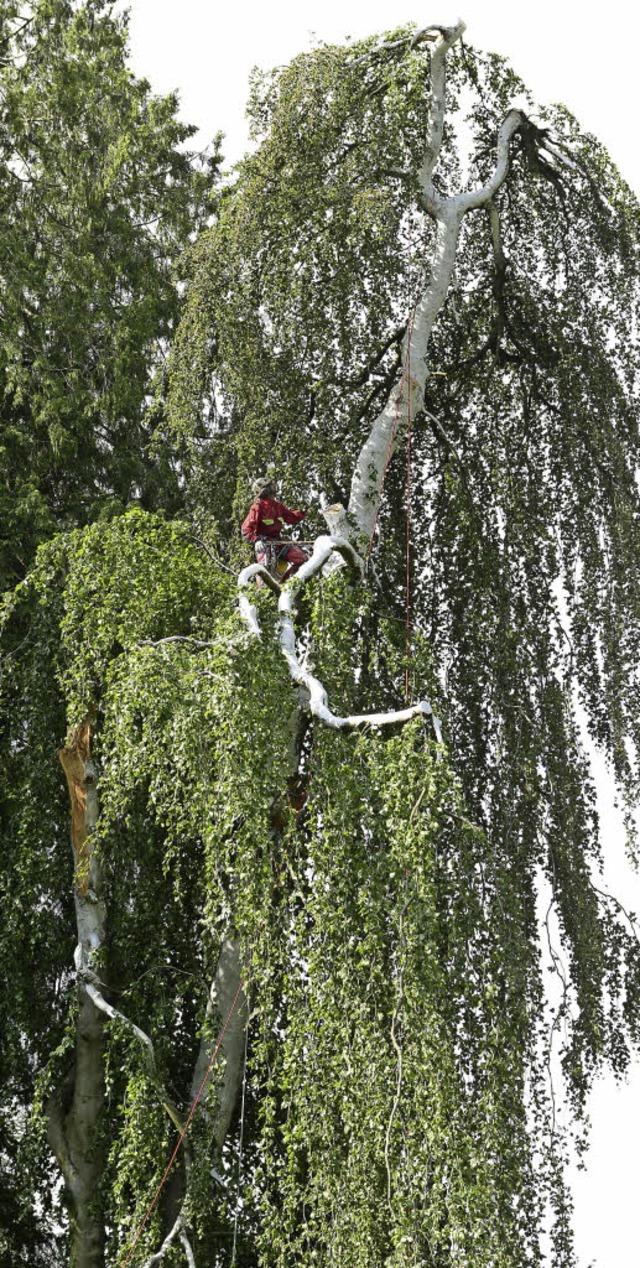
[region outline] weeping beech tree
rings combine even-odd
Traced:
[[[537,113],[506,63],[465,46],[460,28],[427,27],[302,55],[280,72],[255,78],[250,106],[258,144],[223,197],[216,223],[191,250],[191,281],[173,354],[170,427],[192,451],[191,522],[169,522],[138,510],[50,541],[5,607],[3,721],[5,899],[3,913],[3,1169],[8,1197],[3,1250],[15,1263],[257,1265],[572,1266],[575,1262],[565,1167],[572,1132],[582,1144],[586,1091],[604,1064],[624,1073],[638,1039],[639,956],[635,922],[606,891],[585,732],[606,754],[627,807],[633,807],[638,775],[638,206],[601,149],[562,108]],[[283,590],[248,593],[235,526],[251,477],[271,463],[290,503],[311,497],[323,553],[352,566],[303,569]],[[199,1088],[203,1096],[165,1184],[165,1168]],[[409,422],[412,515],[406,514]],[[442,719],[442,743],[425,704]]]

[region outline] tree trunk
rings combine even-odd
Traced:
[[[213,1135],[218,1149],[221,1153],[232,1118],[241,1082],[245,1031],[248,1018],[248,1000],[242,985],[243,975],[240,940],[235,934],[225,936],[219,957],[216,973],[211,986],[206,1011],[206,1021],[217,1014],[221,1026],[229,1019],[220,1047],[224,1065],[223,1079],[216,1092],[216,1107],[213,1122]],[[202,1096],[204,1105],[208,1084],[217,1072],[217,1063],[207,1075],[211,1057],[211,1041],[203,1038],[193,1072],[191,1098],[194,1099],[206,1078]],[[229,1016],[237,995],[237,1002]]]
[[[87,717],[59,754],[69,788],[72,817],[71,837],[75,863],[74,876],[75,904],[78,940],[74,959],[78,975],[78,1013],[76,1025],[75,1060],[64,1088],[52,1096],[48,1108],[48,1138],[57,1158],[64,1178],[70,1215],[72,1268],[103,1268],[105,1232],[97,1195],[103,1166],[103,1157],[96,1130],[104,1102],[104,1015],[95,1005],[86,988],[83,975],[91,966],[104,943],[105,914],[100,869],[92,844],[92,836],[98,813],[95,772],[91,759],[91,722]]]
[[[445,303],[454,269],[462,220],[467,212],[488,205],[508,175],[510,140],[527,119],[519,110],[509,110],[499,130],[496,147],[496,166],[485,186],[447,196],[437,191],[432,180],[441,150],[446,109],[446,59],[449,51],[464,31],[464,22],[453,28],[427,28],[416,38],[431,39],[435,45],[431,60],[430,80],[431,94],[424,157],[417,176],[419,206],[435,222],[436,232],[432,260],[425,263],[425,284],[409,318],[402,348],[403,372],[373,424],[357,458],[352,481],[347,515],[340,505],[324,506],[323,513],[332,535],[350,538],[355,523],[358,536],[368,543],[374,532],[386,469],[399,439],[406,430],[409,414],[413,417],[422,409],[428,372],[428,348],[433,326]]]

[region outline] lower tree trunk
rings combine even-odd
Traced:
[[[92,833],[97,820],[98,808],[94,769],[91,759],[91,723],[87,717],[59,754],[69,787],[72,823],[71,837],[75,863],[74,884],[78,942],[76,947],[75,960],[78,977],[78,1012],[76,1024],[75,1061],[65,1081],[65,1087],[52,1096],[48,1108],[48,1139],[62,1170],[70,1215],[72,1268],[104,1268],[105,1231],[98,1193],[103,1166],[103,1158],[97,1130],[105,1095],[105,1056],[104,1015],[96,1006],[85,987],[84,974],[90,972],[104,941],[105,914],[99,865],[92,846]]]
[[[220,1046],[224,1065],[223,1081],[217,1086],[215,1115],[213,1121],[213,1135],[218,1149],[221,1153],[234,1111],[241,1080],[245,1030],[248,1018],[248,999],[243,987],[243,971],[240,939],[233,933],[224,938],[218,961],[216,973],[211,986],[206,1012],[206,1022],[216,1013],[222,1026],[227,1022]],[[209,1081],[218,1075],[219,1067],[217,1062],[207,1074],[211,1059],[211,1040],[203,1038],[194,1069],[191,1091],[192,1101],[198,1093],[207,1076],[201,1099],[204,1105]]]
[[[75,1078],[72,1105],[64,1120],[66,1156],[63,1172],[70,1201],[72,1239],[71,1268],[102,1268],[104,1261],[104,1227],[98,1194],[103,1165],[102,1151],[96,1139],[96,1130],[104,1101],[104,1019],[80,986],[80,999],[77,1025]]]

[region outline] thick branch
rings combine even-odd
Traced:
[[[168,1233],[159,1249],[147,1259],[146,1259],[142,1268],[152,1268],[153,1265],[161,1262],[170,1249],[176,1238],[178,1238],[182,1241],[183,1230],[185,1222],[184,1203],[179,1214],[169,1233]]]
[[[88,716],[71,736],[59,755],[68,782],[72,815],[71,837],[75,863],[74,892],[78,940],[75,955],[78,978],[78,1005],[74,1067],[68,1078],[71,1095],[69,1109],[64,1115],[55,1096],[49,1105],[49,1139],[58,1159],[69,1195],[73,1261],[77,1268],[102,1268],[104,1253],[104,1228],[97,1199],[102,1171],[102,1152],[96,1140],[96,1129],[104,1101],[104,1024],[101,1011],[97,1008],[86,987],[84,975],[104,944],[105,920],[101,872],[93,843],[98,814],[95,772],[91,758],[91,722]]]
[[[409,408],[413,417],[422,406],[427,375],[427,350],[433,326],[444,304],[454,268],[461,216],[456,206],[446,204],[438,214],[435,247],[429,280],[420,296],[403,342],[403,362],[405,369],[400,380],[394,386],[384,407],[373,423],[370,432],[359,453],[353,477],[348,509],[364,539],[368,541],[373,531],[385,469],[393,453],[398,436],[406,427]]]
[[[234,934],[224,939],[210,991],[205,1016],[205,1028],[193,1074],[191,1093],[192,1099],[197,1095],[210,1063],[211,1043],[206,1034],[209,1020],[230,1016],[221,1044],[224,1067],[223,1079],[216,1087],[217,1106],[213,1123],[213,1134],[218,1150],[222,1150],[234,1110],[241,1081],[245,1030],[248,1017],[248,1001],[245,991],[241,992],[237,1007],[232,1012],[232,1006],[242,979],[241,940]],[[203,1091],[203,1104],[209,1084],[214,1076],[215,1070],[211,1070]]]
[[[240,590],[239,601],[239,609],[251,632],[255,636],[260,638],[261,634],[258,617],[257,609],[250,601],[245,592],[254,578],[261,578],[272,591],[279,597],[282,589],[279,584],[262,564],[252,564],[243,569],[239,575],[238,584]]]
[[[169,1096],[160,1078],[156,1062],[154,1045],[150,1037],[124,1014],[107,1002],[99,988],[99,982],[94,974],[86,968],[83,973],[86,991],[98,1009],[112,1020],[119,1020],[134,1034],[141,1044],[145,1051],[148,1071],[154,1086],[160,1095],[163,1107],[180,1132],[184,1126],[184,1121],[173,1101]]]
[[[456,27],[440,29],[436,47],[431,56],[430,77],[431,94],[427,126],[428,137],[423,164],[420,173],[420,183],[427,188],[433,197],[432,176],[442,145],[446,104],[446,58],[449,51],[465,30],[465,24],[460,21]]]
[[[183,1229],[180,1235],[180,1240],[184,1250],[185,1250],[185,1255],[187,1260],[188,1268],[196,1268],[196,1263],[194,1253],[185,1231]]]
[[[383,42],[351,62],[352,67],[369,63],[377,57],[399,48],[414,47],[419,43],[437,39],[438,34],[442,34],[444,28],[431,25],[420,30],[413,35],[404,36],[396,40]]]
[[[476,190],[470,191],[456,195],[452,200],[464,215],[469,210],[486,205],[495,195],[503,184],[508,172],[510,153],[510,143],[515,133],[526,121],[526,116],[519,110],[513,109],[508,112],[499,130],[497,144],[497,160],[493,173],[485,185]]]
[[[496,164],[492,176],[482,188],[445,198],[434,191],[431,177],[432,169],[440,147],[445,100],[445,55],[462,28],[456,28],[444,38],[434,54],[432,67],[433,99],[431,110],[431,141],[427,156],[420,172],[420,204],[436,222],[436,239],[429,277],[417,303],[402,345],[403,374],[391,392],[383,409],[374,421],[356,462],[348,510],[366,541],[373,533],[386,468],[392,456],[399,436],[404,432],[410,411],[412,417],[423,407],[427,370],[427,352],[433,326],[445,302],[455,266],[457,247],[462,219],[467,212],[490,202],[508,174],[510,142],[515,133],[527,119],[519,110],[511,110],[498,131]]]
[[[370,727],[380,727],[404,723],[417,716],[431,716],[437,739],[441,743],[442,737],[439,720],[433,714],[430,704],[426,700],[403,710],[343,717],[336,715],[329,709],[327,693],[319,680],[298,662],[293,615],[298,591],[335,553],[339,553],[360,580],[362,576],[364,564],[348,540],[337,537],[321,536],[316,540],[312,557],[301,567],[288,584],[281,588],[278,607],[280,614],[280,645],[293,680],[309,693],[308,707],[311,713],[333,729],[348,730]],[[241,611],[254,635],[261,636],[256,610],[241,593],[240,600]],[[249,569],[244,569],[239,578],[239,588],[246,586]]]
[[[120,1020],[132,1031],[145,1050],[148,1068],[154,1085],[160,1094],[163,1106],[180,1132],[186,1155],[187,1194],[182,1199],[177,1217],[159,1249],[146,1262],[145,1266],[161,1262],[178,1236],[189,1262],[194,1264],[193,1253],[186,1233],[188,1189],[191,1161],[185,1137],[186,1131],[198,1103],[206,1117],[204,1099],[215,1070],[213,1059],[221,1049],[224,1060],[223,1080],[216,1088],[217,1109],[213,1123],[213,1135],[220,1152],[224,1143],[235,1105],[242,1072],[243,1041],[248,1005],[246,994],[242,990],[242,970],[239,938],[225,938],[206,1008],[205,1021],[215,1016],[226,1018],[221,1035],[212,1055],[210,1037],[203,1035],[194,1068],[190,1093],[191,1107],[185,1120],[181,1115],[159,1079],[153,1043],[148,1035],[104,999],[95,975],[85,970],[86,988],[97,1007],[113,1020]],[[138,1229],[130,1250],[135,1247],[151,1209]],[[161,1192],[157,1190],[153,1206]],[[172,1159],[176,1156],[178,1145]]]

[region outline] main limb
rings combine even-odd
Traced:
[[[359,715],[341,716],[334,714],[329,707],[327,694],[321,682],[310,673],[298,660],[293,615],[298,591],[317,572],[321,569],[334,553],[339,554],[358,579],[362,578],[364,570],[363,562],[353,547],[347,540],[334,536],[322,536],[316,539],[312,556],[301,568],[287,586],[278,589],[279,593],[278,605],[280,617],[280,646],[294,682],[303,687],[308,695],[308,707],[311,713],[331,728],[339,730],[351,730],[367,727],[380,727],[403,723],[419,715],[432,717],[437,739],[441,741],[440,723],[433,713],[429,702],[425,700],[403,710]],[[260,565],[250,565],[240,573],[238,583],[240,591],[239,604],[241,612],[252,634],[260,638],[261,634],[256,607],[250,603],[246,593],[247,587],[260,570]]]
[[[446,108],[446,56],[465,28],[461,25],[439,31],[431,61],[430,76],[430,101],[424,157],[418,173],[418,204],[435,223],[435,239],[432,258],[426,269],[427,277],[407,326],[402,345],[402,362],[405,370],[372,425],[356,461],[348,507],[349,517],[330,508],[332,530],[348,535],[350,523],[355,523],[359,535],[368,542],[374,530],[385,470],[399,436],[404,431],[410,411],[412,417],[422,408],[428,371],[428,347],[434,324],[445,303],[454,270],[462,220],[467,213],[490,202],[507,177],[511,140],[527,119],[518,109],[509,111],[499,130],[495,166],[489,180],[477,189],[445,196],[436,190],[433,177],[441,149]]]

